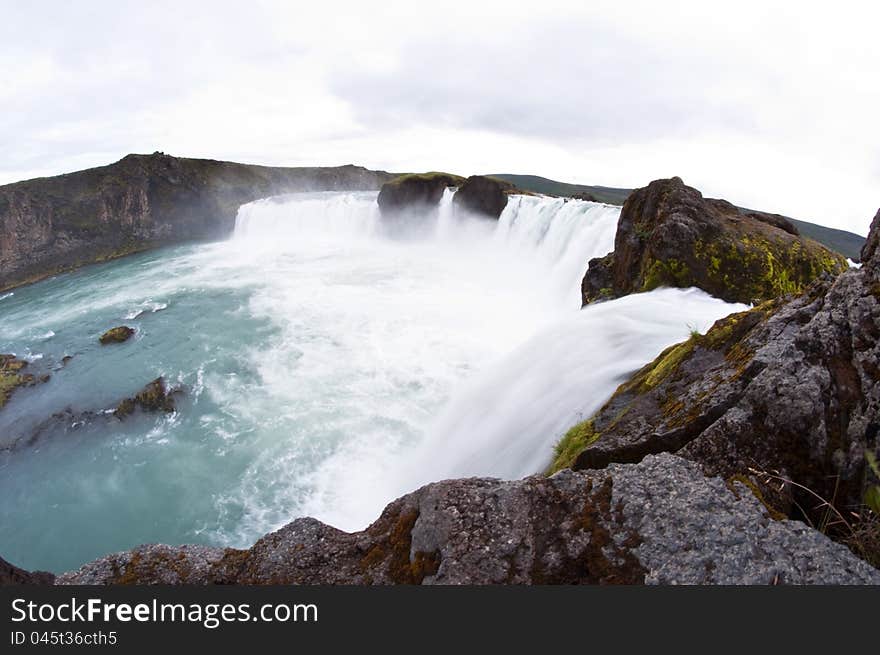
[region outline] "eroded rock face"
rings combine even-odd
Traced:
[[[401,214],[436,208],[440,201],[446,188],[460,185],[464,181],[462,177],[445,173],[427,173],[402,175],[383,184],[377,199],[378,204],[383,217],[395,217]]]
[[[312,519],[300,519],[262,538],[248,551],[191,546],[145,546],[98,560],[59,577],[59,584],[214,584],[383,584],[690,583],[753,584],[880,583],[880,573],[842,547],[797,521],[773,521],[746,487],[703,476],[697,465],[667,454],[647,458],[638,465],[614,465],[603,471],[580,472],[564,471],[550,478],[534,477],[511,482],[488,479],[453,480],[431,484],[388,505],[379,520],[362,532],[347,534]]]
[[[471,176],[459,187],[453,198],[454,205],[472,214],[498,219],[506,206],[508,201],[508,194],[514,190],[513,185],[499,180],[483,176]]]
[[[179,158],[157,153],[150,155],[130,155],[111,165],[49,178],[41,178],[0,186],[0,289],[8,288],[77,267],[166,244],[190,240],[223,238],[232,232],[239,205],[261,198],[287,192],[318,190],[373,190],[393,176],[353,166],[330,168],[275,168],[209,160]]]
[[[768,486],[763,489],[771,503],[782,512],[793,514],[793,501],[802,507],[816,507],[816,499],[796,485],[802,485],[832,502],[846,515],[861,506],[866,483],[873,484],[865,468],[865,451],[880,452],[880,256],[877,245],[880,226],[876,217],[863,252],[864,267],[815,282],[803,295],[769,301],[753,309],[718,321],[708,333],[671,347],[619,388],[601,411],[569,433],[559,446],[555,469],[571,465],[577,469],[600,468],[614,462],[635,462],[650,453],[674,452],[700,464],[705,473],[726,478],[745,476],[759,484],[764,477],[754,471],[769,472],[797,484],[781,485],[783,494]]]
[[[799,293],[824,273],[836,274],[847,270],[846,259],[813,241],[799,237],[796,227],[785,217],[740,209],[723,200],[707,199],[677,178],[653,181],[645,188],[635,190],[627,199],[621,212],[613,253],[590,261],[582,286],[583,304],[665,286],[684,287],[696,286],[715,296],[731,302],[756,303],[788,293]]]

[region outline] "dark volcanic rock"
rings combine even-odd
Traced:
[[[175,411],[174,391],[169,391],[166,387],[164,378],[159,377],[148,384],[137,394],[120,402],[114,412],[115,417],[122,419],[130,415],[137,409],[147,412],[162,412],[169,413]]]
[[[212,584],[396,584],[702,583],[737,584],[880,583],[880,573],[825,536],[797,521],[773,521],[746,487],[703,476],[696,465],[670,454],[647,458],[639,465],[614,465],[604,471],[580,472],[565,471],[551,478],[534,477],[510,482],[488,479],[452,480],[431,484],[388,505],[379,520],[362,532],[347,534],[312,519],[299,519],[259,540],[246,551],[195,546],[144,546],[97,560],[58,578],[59,584]]]
[[[586,201],[593,202],[600,202],[596,197],[596,196],[591,193],[585,192],[580,192],[569,196],[573,199]]]
[[[106,345],[116,343],[123,343],[133,336],[135,333],[135,329],[125,326],[119,326],[110,329],[99,337],[99,341],[102,345]]]
[[[515,190],[512,184],[492,178],[483,176],[471,176],[460,186],[453,198],[454,205],[471,213],[498,219],[506,206],[508,201],[508,194]]]
[[[33,281],[61,271],[155,247],[190,240],[223,238],[232,231],[239,205],[264,197],[297,191],[378,189],[391,175],[353,166],[330,168],[277,168],[208,160],[179,158],[156,153],[149,155],[130,155],[111,165],[49,178],[41,178],[0,186],[0,290]]]
[[[785,217],[740,209],[725,201],[703,198],[699,191],[687,186],[678,178],[653,181],[648,187],[636,190],[627,199],[621,212],[613,253],[590,261],[582,286],[583,304],[665,286],[682,287],[696,286],[723,300],[754,303],[789,293],[798,293],[823,273],[839,274],[847,269],[846,259],[811,240],[798,237],[796,228]]]
[[[873,484],[866,469],[866,450],[880,456],[880,275],[880,255],[876,246],[880,226],[876,218],[863,253],[864,267],[815,282],[802,296],[771,300],[749,311],[722,319],[706,334],[669,348],[622,386],[601,410],[571,431],[558,447],[554,467],[599,468],[613,462],[636,462],[647,454],[670,451],[699,463],[707,474],[739,479],[748,478],[757,485],[768,478],[755,471],[770,473],[793,482],[774,489],[765,485],[762,489],[776,509],[794,516],[818,503],[800,484],[834,503],[845,516],[861,506],[866,485]]]
[[[431,172],[433,173],[403,175],[389,181],[382,185],[377,201],[381,212],[384,217],[435,208],[439,203],[444,191],[448,187],[458,186],[464,180],[459,176],[443,173]]]
[[[50,585],[54,583],[55,575],[51,573],[40,571],[31,572],[18,568],[0,557],[0,586],[11,585]]]

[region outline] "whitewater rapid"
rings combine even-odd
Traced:
[[[172,248],[92,267],[19,289],[1,299],[0,352],[16,352],[52,369],[52,378],[43,388],[20,391],[0,414],[0,437],[29,429],[35,419],[72,409],[104,410],[159,375],[184,388],[176,414],[51,427],[34,447],[0,455],[0,554],[24,567],[63,570],[108,552],[150,542],[244,545],[298,516],[310,515],[346,530],[363,528],[395,497],[436,479],[472,475],[512,478],[542,471],[552,457],[553,445],[572,424],[594,412],[625,378],[665,348],[742,306],[725,303],[696,290],[663,289],[580,309],[580,283],[588,260],[611,251],[619,209],[593,202],[513,195],[498,222],[460,214],[449,190],[436,211],[423,216],[418,231],[390,230],[378,214],[375,192],[294,194],[250,203],[240,208],[233,237],[224,243]],[[125,345],[101,349],[96,336],[122,322],[138,329],[135,339]]]

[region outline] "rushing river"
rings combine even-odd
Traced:
[[[588,259],[611,251],[619,209],[594,203],[535,197],[514,197],[498,222],[458,217],[448,195],[416,234],[389,233],[378,218],[374,193],[296,194],[252,203],[240,209],[234,236],[226,242],[170,248],[91,267],[0,295],[0,350],[29,359],[33,372],[52,372],[49,383],[17,391],[0,416],[0,556],[26,569],[67,570],[102,554],[150,542],[244,545],[297,516],[310,515],[347,530],[365,527],[390,499],[433,480],[462,475],[520,476],[540,471],[552,457],[552,446],[571,424],[594,411],[626,376],[669,345],[739,308],[693,290],[659,290],[579,310],[580,282]],[[124,421],[98,414],[81,421],[80,412],[108,410],[158,376],[183,389],[173,415],[137,414]],[[122,324],[135,327],[137,336],[125,344],[101,347],[96,339],[104,330]],[[28,445],[19,440],[37,431],[40,438]]]

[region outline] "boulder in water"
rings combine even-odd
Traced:
[[[99,340],[102,345],[106,345],[116,343],[122,343],[128,340],[135,334],[135,330],[127,326],[119,326],[110,329],[100,336]]]
[[[490,177],[476,175],[468,178],[461,185],[453,197],[454,205],[477,215],[498,219],[506,206],[508,201],[508,195],[516,191],[512,184]]]
[[[173,391],[169,391],[166,387],[164,378],[159,377],[148,384],[137,394],[120,402],[114,411],[114,415],[118,418],[123,419],[130,415],[137,409],[147,412],[159,412],[172,413],[176,408]]]
[[[679,287],[698,287],[715,296],[730,302],[757,303],[788,293],[800,293],[815,279],[826,273],[836,275],[848,269],[845,258],[813,241],[798,236],[796,228],[784,217],[739,209],[726,201],[707,199],[676,177],[653,182],[644,188],[635,190],[627,199],[621,211],[613,253],[591,260],[582,284],[582,304],[666,286]]]
[[[420,174],[409,174],[400,176],[389,181],[382,185],[377,200],[382,216],[393,216],[408,212],[434,208],[438,205],[446,188],[460,185],[464,181],[463,177],[446,173],[434,172]]]

